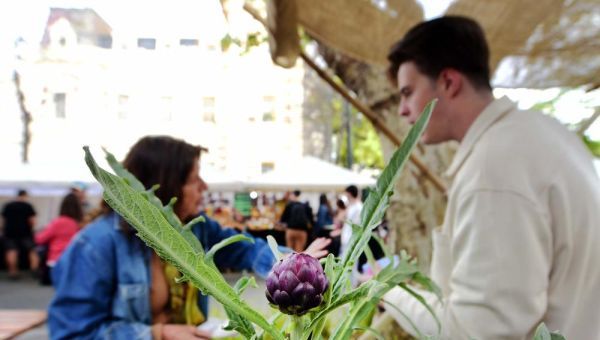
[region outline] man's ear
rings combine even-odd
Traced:
[[[456,70],[451,68],[443,69],[438,79],[440,87],[449,98],[453,98],[457,96],[461,92],[463,85],[464,77],[461,73]]]

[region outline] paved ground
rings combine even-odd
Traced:
[[[21,279],[14,281],[7,278],[6,272],[2,271],[0,274],[0,308],[5,309],[46,309],[54,293],[53,288],[39,285],[31,276],[23,275]],[[268,305],[267,301],[264,295],[264,281],[257,280],[259,288],[249,287],[243,296],[246,301],[258,311],[262,312],[265,315],[269,315],[272,309]],[[45,324],[24,334],[16,338],[18,340],[43,340],[48,339],[48,332]],[[210,302],[210,316],[225,319],[225,314],[221,305],[214,301]],[[242,274],[228,274],[224,276],[232,286]]]
[[[53,291],[52,287],[42,286],[29,275],[24,275],[18,280],[9,280],[5,272],[0,272],[0,308],[5,309],[38,309],[45,310],[49,302],[53,295]],[[47,327],[43,325],[24,334],[16,338],[19,340],[42,340],[48,338]]]

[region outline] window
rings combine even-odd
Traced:
[[[261,173],[264,174],[273,171],[275,166],[273,162],[264,162],[262,163],[261,164]]]
[[[62,119],[66,118],[66,94],[64,93],[55,93],[53,97],[53,99],[55,107],[55,114],[57,118],[61,118]]]
[[[112,48],[112,37],[109,35],[99,35],[97,39],[97,44],[99,47],[108,49]]]
[[[205,122],[210,122],[214,123],[215,121],[215,97],[204,97],[203,99],[202,120]]]
[[[275,97],[271,96],[264,96],[263,99],[264,111],[263,109],[262,121],[274,121],[275,119]]]
[[[198,39],[180,39],[179,44],[180,42],[180,46],[198,46],[199,44],[199,43]]]
[[[139,48],[143,48],[153,50],[156,48],[156,39],[152,38],[138,38],[137,43],[137,44]]]

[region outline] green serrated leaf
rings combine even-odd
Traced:
[[[267,241],[270,248],[277,262],[278,261],[283,260],[284,256],[279,250],[278,244],[277,243],[274,237],[270,235],[267,236]]]
[[[245,303],[235,291],[227,283],[219,271],[203,262],[203,256],[197,254],[194,249],[176,229],[170,225],[163,215],[161,207],[156,206],[145,199],[140,191],[135,189],[121,178],[107,172],[98,166],[91,154],[88,147],[84,147],[86,162],[91,172],[104,189],[103,197],[110,206],[132,226],[136,229],[140,238],[156,251],[159,256],[172,264],[197,287],[203,292],[212,296],[227,308],[245,318],[255,323],[269,333],[274,339],[283,340],[283,336],[256,311]]]
[[[259,288],[254,277],[253,276],[247,277],[249,276],[245,276],[238,279],[238,280],[234,286],[234,290],[239,294],[241,295],[249,285],[255,288]]]
[[[105,158],[109,165],[118,176],[126,180],[129,185],[135,190],[141,192],[145,190],[144,186],[136,177],[123,167],[119,161],[117,161],[113,154],[109,152],[106,148],[102,148],[105,154]]]
[[[378,340],[385,340],[381,333],[378,331],[370,327],[364,327],[356,326],[358,327],[354,327],[353,330],[359,330],[371,332],[375,337]]]
[[[376,282],[374,281],[369,281],[348,293],[335,300],[328,306],[317,314],[309,323],[307,328],[311,328],[315,326],[317,322],[326,315],[339,307],[351,302],[360,300],[360,299],[369,295],[369,291]]]
[[[426,290],[435,294],[440,302],[442,301],[442,294],[441,290],[433,280],[419,272],[416,272],[412,278],[412,282],[413,281],[419,284]]]
[[[558,333],[554,332],[550,332],[546,326],[545,323],[542,322],[536,329],[533,339],[534,340],[565,340],[564,336]]]
[[[206,253],[205,258],[206,263],[212,263],[214,256],[216,252],[225,247],[234,243],[241,241],[246,241],[254,244],[254,239],[243,234],[238,234],[229,237],[221,241],[216,244]]]
[[[204,221],[202,216],[198,217],[184,227],[183,228],[181,222],[173,210],[173,207],[178,199],[174,196],[165,207],[163,206],[161,200],[153,194],[159,187],[158,183],[147,190],[141,182],[118,162],[112,153],[110,153],[107,149],[103,148],[108,163],[115,173],[122,178],[136,191],[141,193],[146,199],[160,210],[165,218],[169,223],[174,228],[179,232],[194,249],[197,254],[205,254],[201,244],[194,234],[190,230],[193,224]]]
[[[436,322],[438,333],[438,335],[441,331],[441,323],[438,317],[435,312],[422,296],[411,289],[404,283],[400,283],[399,286],[419,301],[429,312],[433,317]]]
[[[399,308],[395,305],[385,300],[382,300],[384,304],[390,307],[398,312],[411,326],[417,335],[418,340],[419,339],[423,339],[424,337],[421,331],[408,315],[407,315]]]
[[[226,330],[232,330],[236,331],[248,339],[253,339],[258,338],[256,334],[254,329],[249,321],[245,318],[234,312],[230,308],[225,308],[226,313],[228,316],[229,320],[228,324],[223,328]],[[257,287],[257,285],[254,277],[250,277],[244,276],[239,279],[236,283],[233,288],[237,293],[241,295],[245,290],[249,286]],[[269,321],[270,325],[273,323]]]
[[[355,235],[351,238],[350,243],[342,261],[342,268],[335,279],[334,286],[334,291],[341,283],[340,278],[342,277],[341,273],[352,263],[356,261],[367,245],[371,236],[371,232],[381,221],[385,212],[389,205],[390,194],[412,150],[416,145],[428,122],[435,105],[436,99],[426,106],[418,121],[413,125],[404,141],[398,150],[394,153],[386,167],[378,179],[375,190],[371,191],[364,204],[361,214],[361,223],[362,229],[359,235]]]
[[[551,340],[551,336],[550,331],[549,331],[544,323],[541,323],[536,329],[533,339],[534,340]]]
[[[355,327],[354,325],[359,323],[362,319],[371,313],[376,305],[376,301],[372,299],[363,299],[355,301],[348,314],[338,325],[334,330],[332,334],[331,340],[341,340],[350,339],[353,331]]]

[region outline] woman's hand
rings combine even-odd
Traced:
[[[336,237],[341,235],[342,229],[338,229],[340,228],[336,229],[335,229],[331,231],[329,235],[331,236],[329,237]]]
[[[168,324],[163,324],[161,334],[161,340],[186,340],[191,339],[195,340],[204,339],[211,339],[211,333],[197,329],[197,327],[188,325]]]
[[[319,258],[326,256],[328,253],[327,246],[331,243],[331,239],[322,237],[319,238],[315,239],[306,249],[306,250],[302,252],[304,253],[318,259]]]

